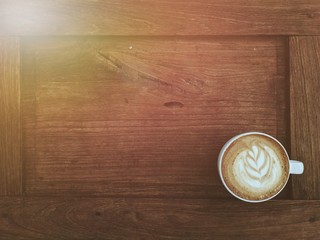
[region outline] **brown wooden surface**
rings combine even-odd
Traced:
[[[5,0],[0,2],[0,35],[35,35],[22,38],[21,44],[15,37],[0,37],[0,196],[0,239],[245,239],[318,239],[320,235],[320,202],[312,199],[319,199],[319,135],[320,45],[319,37],[290,37],[288,43],[288,35],[320,35],[320,4],[319,0],[265,1],[248,0],[182,1],[167,1],[125,0],[121,1],[85,0]],[[243,131],[262,131],[277,137],[291,152],[291,157],[303,161],[305,165],[305,174],[293,178],[278,199],[258,204],[248,204],[234,199],[223,187],[218,177],[216,161],[220,148],[229,138]],[[292,197],[307,200],[288,200]],[[13,197],[21,193],[25,197]],[[21,74],[21,97],[20,92],[20,70]]]
[[[291,144],[292,158],[298,159],[303,161],[305,166],[305,173],[301,176],[293,177],[293,197],[296,199],[320,199],[320,164],[319,160],[320,150],[320,66],[320,37],[290,37],[290,72],[291,78],[290,82],[291,102],[290,106],[291,110]]]
[[[40,195],[95,194],[113,196],[161,196],[203,198],[231,197],[223,187],[217,172],[217,156],[223,144],[234,135],[247,131],[262,131],[277,137],[287,146],[288,137],[286,65],[286,40],[281,38],[242,38],[235,38],[71,38],[25,38],[23,46],[23,91],[22,95],[23,113],[23,154],[26,164],[26,193]]]
[[[20,150],[21,148],[21,133],[20,110],[20,57],[19,40],[14,37],[0,37],[0,195],[19,195],[22,191],[22,166]]]
[[[92,1],[86,0],[49,1],[37,0],[1,0],[0,5],[0,34],[31,35],[311,35],[320,34],[320,0],[299,0],[289,1],[267,0],[262,1],[252,0],[219,0],[211,1],[205,0],[193,1],[175,1],[159,0],[155,1],[125,0],[121,1],[117,0],[108,1],[100,0]]]
[[[320,201],[294,201],[280,200],[257,204],[249,204],[235,200],[231,200],[167,199],[121,199],[115,198],[111,199],[93,198],[9,198],[0,200],[0,239],[75,239],[176,239],[247,239],[296,239],[303,240],[318,239],[320,232]]]

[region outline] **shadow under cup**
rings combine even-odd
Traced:
[[[290,174],[299,174],[303,173],[303,163],[295,160],[290,160],[286,150],[278,140],[267,134],[259,132],[247,132],[236,136],[230,139],[221,149],[218,159],[218,169],[220,177],[225,187],[232,195],[241,200],[254,203],[266,201],[273,198],[281,192],[287,183],[289,178]]]

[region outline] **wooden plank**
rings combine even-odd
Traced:
[[[317,239],[320,234],[320,201],[292,201],[280,200],[257,204],[249,204],[234,200],[223,200],[217,201],[193,199],[119,199],[85,198],[9,198],[0,200],[0,239],[132,239],[261,239],[288,239]]]
[[[320,34],[320,2],[316,0],[303,0],[287,1],[267,0],[263,1],[251,0],[217,0],[213,1],[201,0],[172,1],[162,0],[152,1],[142,0],[111,0],[107,1],[101,0],[92,1],[88,0],[47,1],[39,0],[2,0],[0,4],[0,34],[31,35],[313,35]]]
[[[28,194],[43,195],[56,195],[91,194],[114,196],[164,196],[214,198],[231,196],[224,188],[218,176],[216,160],[222,145],[231,137],[244,131],[262,131],[275,136],[287,145],[287,110],[286,99],[278,96],[286,90],[277,88],[286,80],[285,38],[158,38],[86,38],[76,38],[27,38],[24,42],[23,66],[23,85],[22,102],[23,106],[24,158],[26,162],[26,190]]]
[[[19,43],[18,39],[14,37],[2,37],[0,40],[0,195],[19,195],[22,191],[22,166],[20,150],[21,136],[20,107],[20,72],[19,68],[20,64]]]
[[[320,87],[320,37],[316,36],[312,37],[291,37],[290,40],[290,80],[291,102],[290,106],[291,110],[291,144],[292,158],[302,160],[305,165],[305,171],[303,176],[293,176],[293,195],[295,199],[320,199],[320,164],[319,160],[320,146],[320,97],[319,93]]]

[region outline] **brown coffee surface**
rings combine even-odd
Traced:
[[[287,154],[281,145],[273,139],[264,135],[256,134],[252,134],[250,135],[242,136],[230,144],[222,156],[221,170],[222,170],[223,179],[229,189],[236,195],[244,199],[255,201],[267,199],[272,197],[282,190],[288,179],[289,173],[289,163]]]

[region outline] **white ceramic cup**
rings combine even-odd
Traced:
[[[289,179],[290,174],[302,174],[304,170],[304,166],[302,162],[295,160],[290,160],[287,152],[283,146],[278,140],[271,136],[267,134],[259,132],[247,132],[235,136],[225,143],[220,152],[218,159],[218,167],[219,175],[225,187],[231,194],[237,198],[246,202],[256,203],[261,202],[263,202],[271,199],[278,195],[284,188],[286,185]],[[286,154],[289,165],[289,173],[288,173],[286,178],[286,182],[283,186],[277,193],[270,197],[266,199],[258,200],[250,200],[244,199],[239,196],[230,190],[224,180],[222,170],[222,163],[224,154],[228,147],[235,141],[241,137],[246,136],[251,134],[260,135],[262,135],[271,138],[281,146]]]

